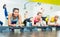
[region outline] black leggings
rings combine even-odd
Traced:
[[[1,26],[4,24],[2,23],[4,22],[0,21]]]
[[[24,25],[25,27],[27,22],[31,22],[30,18],[28,18],[23,21]]]

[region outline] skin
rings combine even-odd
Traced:
[[[54,26],[57,26],[58,25],[57,20],[58,22],[58,18],[56,17],[54,17],[55,23],[50,22],[51,18],[50,20],[49,18],[48,25]]]
[[[40,14],[36,16],[36,18],[39,22],[42,22],[42,17],[41,19],[42,15],[43,14]],[[34,20],[35,18],[32,18],[32,24],[33,26],[37,26],[38,25],[34,24]]]
[[[14,17],[13,18],[17,17],[18,15],[19,17],[18,21],[19,25],[20,26],[21,26],[22,18],[21,20],[21,15],[20,15],[18,10],[16,10],[12,13],[14,13]],[[11,24],[11,20],[12,14],[11,12],[8,17],[8,26],[16,26],[16,24]]]

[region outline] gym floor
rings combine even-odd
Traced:
[[[13,32],[15,33],[11,32],[7,33],[6,32],[0,33],[0,37],[56,37],[60,37],[59,35],[60,33],[60,31],[46,31],[34,32],[24,32],[24,33],[17,31],[19,32]]]

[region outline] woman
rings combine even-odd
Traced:
[[[45,26],[46,24],[42,19],[42,13],[40,12],[38,12],[36,16],[37,17],[33,17],[25,19],[24,23],[26,27],[27,26],[31,26],[29,27],[34,26],[39,26],[40,25]],[[37,28],[32,29],[35,30],[37,30]],[[29,23],[28,24],[28,22],[29,22]],[[40,24],[37,24],[38,23]]]
[[[60,21],[58,18],[60,17],[56,15],[55,16],[49,19],[48,24],[48,25],[52,26],[56,26],[60,25],[60,23],[57,21]]]
[[[42,13],[40,12],[38,12],[36,16],[32,19],[32,24],[33,26],[37,26],[37,24],[38,22],[43,25],[45,26],[46,24],[42,19]]]
[[[10,13],[8,17],[8,26],[10,26],[15,27],[17,22],[19,23],[19,26],[21,26],[22,18],[21,20],[21,15],[19,13],[19,9],[17,8],[13,8],[13,13]],[[12,29],[13,31],[15,30],[13,29]]]
[[[40,12],[38,12],[36,16],[32,19],[32,26],[42,26],[46,26],[46,22],[42,19],[42,13]],[[37,28],[32,29],[35,31],[37,31]],[[47,29],[44,27],[42,29],[42,30],[46,29],[45,30]]]
[[[32,22],[32,26],[37,26],[38,21],[40,23],[44,23],[42,24],[46,25],[46,23],[42,21],[44,21],[42,17],[42,13],[40,12],[39,11],[35,17],[31,17],[24,20],[24,23],[26,27],[26,22]]]
[[[56,30],[60,30],[59,27],[60,29],[60,20],[58,15],[54,15],[56,16],[50,18],[48,21],[48,25],[51,26],[55,26],[56,28]],[[52,28],[51,27],[51,29],[52,29]]]

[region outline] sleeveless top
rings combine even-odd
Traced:
[[[13,17],[12,15],[11,20],[11,24],[16,24],[18,20],[18,17],[14,18]]]
[[[34,24],[35,24],[40,21],[36,19],[36,16],[34,19]]]

